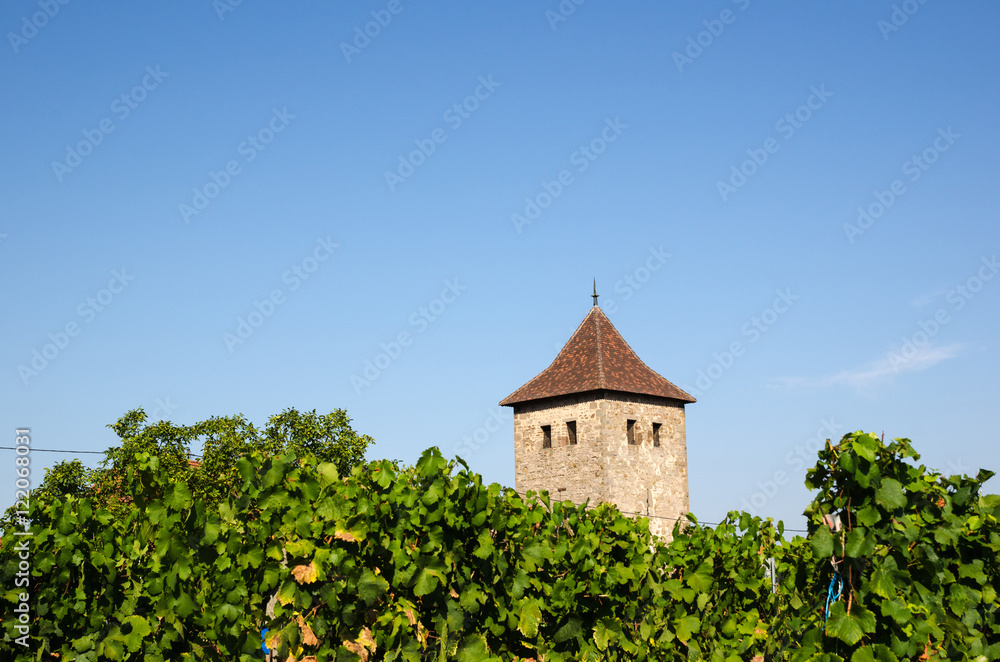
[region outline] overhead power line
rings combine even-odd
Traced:
[[[82,454],[98,454],[102,455],[106,454],[106,451],[93,451],[77,450],[55,449],[46,449],[31,447],[29,447],[31,452],[52,452],[59,453]],[[0,450],[15,450],[21,447],[10,447],[0,446]],[[201,454],[190,453],[186,453],[187,456],[192,457],[201,457]]]
[[[92,451],[72,450],[50,449],[45,449],[29,447],[31,452],[54,452],[61,453],[84,454],[105,454],[105,451]],[[0,449],[7,450],[15,450],[20,447],[8,447],[0,446]]]

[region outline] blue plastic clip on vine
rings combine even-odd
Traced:
[[[839,571],[835,571],[828,588],[828,592],[825,610],[825,623],[828,621],[831,602],[836,602],[841,596],[843,588],[843,581]],[[824,633],[825,629],[826,625],[824,625]]]
[[[831,602],[836,602],[841,596],[843,589],[843,580],[837,567],[840,562],[835,555],[830,558],[834,573],[828,588],[824,618],[824,633],[826,628],[826,622],[828,621]],[[842,522],[839,513],[833,513],[823,516],[823,520],[831,532],[835,534],[840,532],[842,528]]]

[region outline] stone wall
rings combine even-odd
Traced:
[[[548,490],[555,499],[581,503],[588,499],[594,504],[606,501],[609,493],[605,481],[604,450],[602,440],[602,422],[599,412],[599,401],[590,396],[564,396],[540,402],[532,402],[514,406],[515,486],[518,492]],[[577,446],[568,445],[566,421],[576,421]],[[552,448],[543,449],[542,425],[552,425]]]
[[[672,518],[680,517],[689,510],[684,408],[682,403],[659,398],[610,392],[595,392],[515,405],[515,485],[519,492],[546,490],[556,499],[581,503],[589,498],[591,504],[606,502],[615,503],[623,512]],[[669,537],[674,520],[650,517],[650,528],[657,535]],[[566,421],[577,421],[577,445],[568,445]],[[552,448],[543,448],[543,425],[552,426]],[[653,447],[652,423],[660,423],[660,447]],[[627,420],[634,420],[634,446],[627,442]]]
[[[601,408],[604,428],[605,464],[609,488],[607,500],[617,505],[622,512],[637,513],[650,517],[650,529],[655,534],[668,538],[674,524],[674,519],[658,519],[662,517],[677,518],[689,511],[685,422],[683,404],[642,396],[618,394],[605,394]],[[635,445],[628,445],[627,424],[628,419],[635,420]],[[660,447],[653,447],[652,423],[660,423]]]

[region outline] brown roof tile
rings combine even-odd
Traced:
[[[605,390],[662,397],[689,403],[696,402],[694,398],[648,367],[628,345],[599,307],[594,306],[548,368],[503,400],[500,405],[505,406],[562,395],[598,390]]]

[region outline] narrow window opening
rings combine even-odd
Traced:
[[[662,424],[658,423],[652,423],[652,431],[653,447],[660,447],[660,429]]]
[[[552,446],[551,426],[547,425],[545,426],[541,426],[543,436],[542,447],[545,448],[551,448]]]
[[[577,434],[576,421],[570,421],[566,423],[568,440],[568,445],[577,445]]]
[[[635,428],[636,420],[627,419],[627,439],[629,445],[636,445],[635,434]]]

